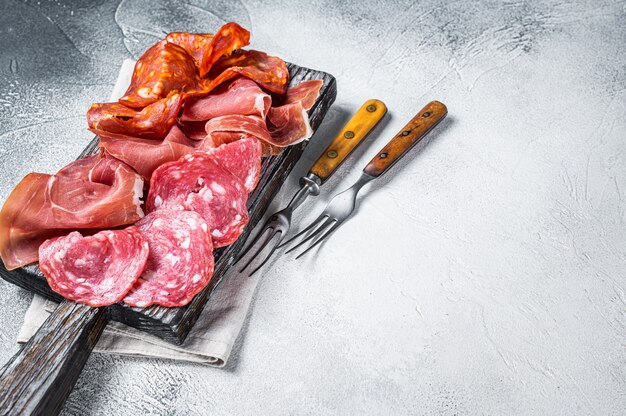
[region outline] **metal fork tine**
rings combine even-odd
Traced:
[[[272,248],[263,260],[255,269],[250,272],[248,276],[251,276],[261,268],[269,260],[273,253],[276,249],[281,241],[283,236],[282,232],[279,229],[277,232],[273,234],[270,240],[274,238],[275,235],[279,233],[280,235],[276,242]]]
[[[300,258],[301,257],[305,254],[323,241],[333,232],[339,227],[340,223],[335,220],[332,226],[323,234],[312,244],[305,250],[297,256],[296,255],[296,259]]]
[[[256,251],[253,256],[251,256],[247,263],[238,271],[243,272],[251,263],[263,250],[279,231],[274,231],[270,233],[270,234],[260,247]],[[273,230],[273,228],[268,228],[268,230]],[[271,253],[270,251],[270,256],[273,251],[273,249]]]
[[[253,241],[249,244],[247,246],[238,256],[235,260],[233,264],[234,265],[241,261],[248,253],[260,239],[268,230],[273,230],[274,227],[267,227],[268,226],[264,225],[260,232],[256,235]],[[258,252],[252,257],[254,258]]]
[[[328,217],[328,215],[324,213],[323,213],[315,219],[311,224],[301,231],[283,243],[278,246],[278,248],[288,245],[290,243],[306,233],[312,229],[316,226],[320,224],[320,223],[324,218]]]
[[[328,215],[324,215],[325,220],[315,231],[310,234],[303,240],[295,246],[284,253],[286,254],[290,252],[291,252],[313,238],[317,235],[335,220],[330,218]],[[316,222],[317,224],[317,219]]]

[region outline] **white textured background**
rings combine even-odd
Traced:
[[[435,98],[449,105],[449,117],[409,159],[364,192],[358,213],[315,254],[297,262],[287,255],[275,261],[258,288],[250,315],[227,370],[156,360],[92,355],[63,413],[67,415],[324,414],[503,414],[624,415],[626,406],[626,1],[459,1],[381,2],[374,0],[346,2],[180,1],[2,1],[0,5],[0,198],[4,200],[14,185],[30,170],[52,172],[71,161],[89,141],[84,115],[90,103],[107,99],[122,59],[135,56],[169,30],[212,31],[225,20],[235,20],[252,30],[253,45],[295,63],[330,72],[338,78],[338,98],[302,164],[298,166],[276,206],[282,204],[322,147],[367,97],[383,99],[391,111],[385,123],[326,186],[325,192],[299,212],[308,220],[318,213],[334,192],[350,184],[368,160],[426,102]],[[14,341],[30,296],[27,292],[0,281],[0,360],[4,362],[18,349]]]

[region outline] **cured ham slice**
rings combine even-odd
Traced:
[[[131,80],[131,84],[123,97],[119,99],[119,103],[131,108],[142,108],[167,97],[170,92],[178,93],[200,91],[202,87],[196,66],[192,57],[181,47],[163,40],[153,46],[140,57],[135,66]]]
[[[269,143],[275,146],[282,147],[298,143],[312,136],[312,130],[309,123],[308,115],[301,102],[298,101],[292,104],[288,104],[278,107],[272,107],[269,111],[267,119],[267,124],[271,139]]]
[[[212,156],[216,162],[229,171],[243,182],[245,188],[248,193],[255,189],[258,182],[261,168],[261,159],[263,151],[262,146],[259,140],[253,137],[248,137],[211,149],[207,153]]]
[[[183,122],[188,121],[205,121],[217,117],[227,115],[253,115],[258,116],[264,119],[271,106],[272,100],[269,94],[263,92],[255,82],[247,78],[239,77],[229,84],[215,90],[205,97],[197,99],[190,99],[185,102],[183,112],[180,118]]]
[[[38,248],[43,241],[54,236],[65,234],[68,230],[109,228],[133,223],[142,217],[141,200],[143,193],[143,181],[140,176],[124,163],[114,158],[94,155],[73,162],[54,175],[31,173],[20,182],[8,197],[0,213],[0,255],[8,271],[38,261]]]
[[[182,306],[190,302],[192,298],[208,284],[212,276],[214,267],[213,247],[207,222],[198,214],[191,211],[161,210],[150,213],[135,225],[148,241],[150,250],[146,267],[142,275],[124,300],[127,305],[138,307],[144,307],[156,304],[169,307]]]
[[[107,103],[93,104],[87,114],[89,129],[103,131],[136,137],[156,139],[161,139],[165,137],[174,123],[182,104],[182,96],[178,94],[173,94],[157,101],[140,110],[130,108],[118,103]]]
[[[283,94],[286,92],[289,78],[289,73],[285,62],[280,58],[267,55],[266,53],[254,50],[236,50],[230,55],[222,58],[216,62],[211,71],[206,82],[206,90],[209,91],[222,83],[239,75],[249,78],[267,90],[279,94]]]
[[[194,153],[197,143],[187,138],[177,125],[173,125],[168,134],[163,140],[142,139],[120,134],[97,130],[91,130],[100,137],[100,146],[108,154],[126,163],[130,166],[145,179],[149,180],[154,170],[164,163],[177,160],[184,155]]]
[[[281,103],[281,105],[300,102],[305,110],[310,110],[319,96],[323,84],[323,80],[307,80],[309,81],[304,81],[297,85],[292,87],[289,87],[285,96]]]
[[[133,286],[145,268],[149,251],[148,242],[136,228],[132,226],[122,230],[107,230],[99,232],[92,236],[83,237],[79,232],[75,231],[66,236],[58,237],[45,241],[39,248],[40,267],[51,289],[68,299],[95,307],[110,305],[122,300]]]
[[[147,201],[147,209],[149,213],[159,209],[167,209],[190,210],[199,213],[208,223],[211,231],[211,235],[215,247],[221,247],[232,243],[238,238],[248,221],[248,214],[246,206],[247,193],[243,183],[235,176],[216,162],[213,157],[205,153],[196,153],[182,157],[179,161],[166,163],[154,171],[150,183],[150,189]]]

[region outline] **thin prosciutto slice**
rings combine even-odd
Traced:
[[[163,140],[142,139],[120,134],[97,130],[91,130],[100,137],[100,146],[108,154],[126,163],[130,166],[146,180],[149,180],[154,170],[164,163],[176,160],[185,155],[195,151],[195,147],[198,143],[191,140],[183,133],[177,125],[174,125]]]
[[[109,156],[93,155],[71,163],[55,175],[32,173],[26,176],[16,187],[9,196],[0,213],[0,255],[8,271],[38,261],[38,247],[45,239],[64,234],[68,230],[109,228],[132,223],[144,216],[141,206],[141,198],[143,194],[143,180],[135,171],[121,161]]]
[[[272,100],[270,95],[262,91],[255,82],[247,78],[239,77],[229,84],[222,86],[203,98],[186,100],[182,114],[180,118],[182,122],[209,120],[216,117],[228,115],[253,115],[258,116],[264,119],[271,106]]]
[[[148,242],[135,226],[122,230],[103,230],[94,235],[84,237],[77,231],[72,232],[66,236],[58,237],[45,241],[39,248],[39,265],[51,289],[68,299],[95,307],[107,306],[122,300],[132,288],[145,268],[149,252]]]

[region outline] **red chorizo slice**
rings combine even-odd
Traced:
[[[95,307],[110,305],[123,299],[136,282],[146,266],[149,251],[148,242],[136,227],[132,226],[122,230],[107,230],[99,232],[92,236],[83,237],[79,232],[75,231],[65,236],[47,240],[39,247],[39,265],[49,284],[51,289],[68,299]]]
[[[188,54],[192,57],[198,69],[201,66],[203,57],[209,48],[214,35],[210,34],[198,34],[183,32],[171,32],[166,37],[166,41],[179,46],[186,50]]]
[[[215,247],[221,247],[231,244],[239,237],[248,221],[247,202],[247,194],[244,184],[235,176],[216,162],[209,154],[197,152],[183,157],[177,161],[164,164],[153,172],[150,183],[150,189],[147,200],[147,212],[165,208],[196,211],[208,222],[211,231],[211,235]]]
[[[289,78],[289,73],[285,62],[280,58],[267,55],[266,53],[254,50],[236,50],[230,55],[222,58],[214,64],[208,77],[205,81],[205,91],[210,91],[222,83],[238,75],[242,75],[253,80],[262,87],[269,91],[279,94],[283,94],[286,92]]]
[[[210,282],[214,268],[213,247],[207,222],[198,214],[190,211],[164,210],[150,213],[135,225],[148,241],[150,252],[145,270],[132,289],[124,299],[125,304],[137,307],[144,307],[155,304],[172,307],[185,305]]]
[[[140,110],[130,108],[118,103],[105,103],[93,104],[87,114],[89,129],[99,130],[136,137],[154,139],[161,139],[165,137],[174,123],[182,104],[182,96],[178,94],[173,94],[168,97],[157,101]]]
[[[186,50],[179,46],[162,40],[153,46],[140,57],[135,66],[130,85],[124,96],[119,99],[119,103],[131,108],[142,108],[168,96],[172,92],[193,92],[202,89],[197,69],[192,56],[188,54]]]

